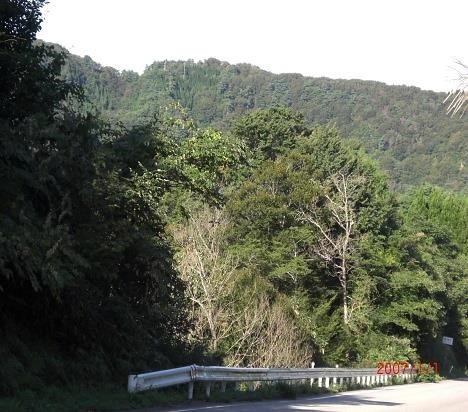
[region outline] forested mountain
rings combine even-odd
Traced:
[[[357,140],[391,177],[391,185],[399,191],[423,182],[440,185],[453,190],[465,191],[468,183],[468,124],[466,119],[451,119],[446,115],[443,104],[444,94],[421,90],[415,87],[389,86],[379,82],[356,80],[339,80],[305,77],[299,74],[273,74],[248,64],[232,65],[211,58],[203,62],[181,61],[156,62],[147,67],[141,76],[134,72],[121,72],[109,67],[103,67],[87,56],[83,58],[69,54],[63,72],[65,78],[84,87],[92,102],[109,117],[130,124],[143,122],[151,118],[158,109],[174,101],[180,102],[201,126],[213,126],[225,130],[234,118],[249,110],[277,105],[287,106],[303,114],[307,122],[314,124],[335,124],[345,137]]]
[[[438,105],[440,95],[411,88],[394,88],[375,83],[308,79],[295,75],[274,76],[248,65],[233,66],[213,60],[198,64],[156,63],[142,75],[119,72],[59,51],[55,47],[35,41],[44,0],[8,0],[0,11],[0,260],[0,411],[74,411],[110,409],[81,403],[81,392],[89,390],[114,392],[124,389],[128,374],[191,363],[279,367],[344,365],[375,367],[378,361],[439,362],[442,375],[453,376],[466,374],[468,363],[468,196],[426,184],[396,194],[379,164],[345,136],[358,137],[374,156],[387,155],[409,169],[392,169],[394,181],[405,178],[405,185],[433,178],[449,187],[464,190],[464,169],[442,178],[443,166],[420,170],[416,160],[443,152],[447,163],[461,161],[466,141],[465,121],[447,119]],[[366,129],[389,137],[380,149]],[[63,403],[69,390],[78,396],[57,410],[50,406]],[[434,145],[402,144],[408,139],[430,141]],[[442,345],[442,336],[453,336],[453,346]],[[292,109],[301,102],[302,112]]]

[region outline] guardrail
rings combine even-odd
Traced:
[[[188,384],[188,400],[193,399],[194,382],[204,382],[206,397],[210,396],[212,383],[221,383],[221,391],[225,391],[227,382],[235,382],[237,388],[240,382],[249,382],[249,389],[253,389],[256,383],[285,381],[305,383],[327,388],[336,384],[341,385],[351,383],[360,384],[364,386],[371,386],[377,384],[387,384],[389,380],[389,375],[382,375],[376,374],[376,368],[361,369],[353,368],[306,368],[302,369],[292,368],[245,368],[191,365],[185,367],[133,375],[128,375],[128,392],[136,392],[183,384]],[[411,381],[414,373],[400,373],[396,375]]]

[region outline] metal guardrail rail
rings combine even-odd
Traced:
[[[253,389],[255,383],[264,382],[294,381],[327,388],[331,385],[353,383],[369,386],[377,384],[387,384],[389,380],[389,375],[378,375],[375,368],[360,369],[355,368],[247,368],[190,365],[185,367],[133,375],[128,375],[128,392],[135,392],[167,387],[175,385],[188,384],[188,399],[192,399],[194,382],[204,382],[206,395],[209,398],[212,384],[221,382],[221,391],[225,390],[227,382],[235,382],[237,387],[240,382],[249,382],[249,388]],[[396,375],[411,381],[414,373],[400,373]]]

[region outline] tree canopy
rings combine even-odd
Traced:
[[[88,58],[82,60],[36,40],[44,0],[8,1],[0,4],[0,193],[0,356],[0,395],[12,396],[19,391],[41,392],[45,387],[98,386],[105,381],[122,386],[129,373],[193,363],[280,367],[347,365],[373,367],[378,360],[439,361],[443,375],[463,374],[468,362],[467,243],[468,200],[463,192],[465,170],[451,170],[453,160],[464,162],[462,122],[439,123],[438,95],[409,88],[394,88],[368,82],[346,82],[289,75],[274,76],[247,65],[232,66],[212,59],[188,66],[180,78],[181,63],[169,63],[170,71],[155,62],[143,75],[100,68]],[[430,174],[417,163],[428,156],[421,139],[427,139],[434,163],[444,150],[453,154],[447,165],[454,174],[434,179],[459,190],[459,194],[426,183],[399,194],[393,190],[407,173]],[[415,162],[389,177],[380,169],[395,161],[394,166]],[[409,116],[402,116],[405,101],[415,99]],[[441,336],[453,336],[453,348],[441,344]],[[413,174],[405,181],[410,185],[421,180]]]

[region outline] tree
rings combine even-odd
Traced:
[[[2,193],[0,228],[0,326],[9,340],[0,342],[1,350],[11,368],[0,371],[0,392],[10,394],[33,382],[43,382],[45,376],[59,384],[109,380],[133,370],[167,367],[186,362],[187,303],[183,284],[176,271],[162,213],[161,202],[165,195],[175,188],[195,192],[212,202],[219,202],[224,177],[241,152],[234,140],[213,130],[200,130],[186,126],[186,119],[159,119],[149,124],[130,129],[105,123],[81,105],[82,94],[78,88],[60,79],[61,55],[50,46],[35,42],[35,32],[40,25],[40,9],[43,1],[15,1],[1,2],[0,64],[6,80],[0,85],[0,189]],[[56,359],[53,376],[49,375],[47,359]],[[14,349],[18,344],[25,348],[23,357],[18,357]],[[74,370],[72,382],[66,382],[67,370]],[[28,366],[32,363],[38,366],[33,371]]]
[[[64,59],[65,54],[57,51],[50,45],[35,42],[36,38],[36,33],[40,28],[42,20],[41,15],[41,9],[46,0],[9,0],[2,3],[0,7],[0,69],[2,73],[2,81],[0,85],[0,118],[9,120],[11,124],[16,124],[31,114],[42,113],[46,116],[51,116],[55,110],[69,93],[79,95],[79,89],[75,86],[60,79],[60,72]]]
[[[299,221],[313,225],[319,231],[313,250],[326,264],[332,267],[332,275],[337,277],[342,288],[343,322],[348,326],[350,314],[348,310],[349,302],[349,276],[352,268],[351,255],[357,246],[358,240],[355,229],[356,219],[356,196],[357,188],[364,183],[364,177],[354,175],[343,169],[330,177],[329,182],[325,182],[324,195],[326,199],[326,205],[320,205],[322,199],[318,198],[314,199],[308,207],[299,209],[296,215]],[[324,219],[319,216],[330,215]]]
[[[390,238],[388,249],[394,257],[395,266],[389,268],[390,296],[391,300],[382,302],[378,312],[385,316],[377,317],[378,322],[385,320],[386,328],[390,326],[392,331],[411,339],[422,356],[441,359],[445,364],[454,366],[458,374],[464,369],[468,359],[467,351],[468,333],[467,322],[468,306],[465,298],[460,298],[466,295],[468,274],[466,268],[466,227],[466,196],[452,194],[435,187],[425,185],[410,192],[401,204],[402,223],[400,229]],[[455,345],[450,349],[439,343],[444,335],[454,337]],[[443,373],[449,373],[449,367],[444,368]]]
[[[75,249],[67,227],[71,211],[71,194],[67,187],[74,185],[71,181],[81,174],[83,180],[88,181],[89,163],[84,160],[85,153],[93,150],[95,134],[91,130],[98,124],[92,119],[82,119],[78,121],[74,113],[63,110],[63,102],[71,93],[75,99],[81,97],[77,89],[59,78],[63,57],[49,46],[35,44],[34,40],[41,23],[40,10],[45,1],[39,0],[2,2],[0,10],[0,70],[3,74],[0,89],[0,166],[1,188],[3,199],[0,210],[4,218],[0,222],[0,254],[0,282],[5,281],[26,285],[37,291],[42,288],[49,289],[55,297],[61,286],[76,276],[85,263]],[[75,157],[75,170],[68,169],[70,157]],[[68,261],[72,270],[64,272],[64,261]],[[57,174],[61,162],[62,170]],[[76,125],[81,121],[81,129]]]
[[[233,133],[238,137],[244,140],[251,152],[251,156],[259,158],[262,160],[268,159],[273,160],[281,154],[292,148],[296,139],[307,130],[304,118],[300,113],[295,112],[287,107],[278,106],[267,109],[258,109],[244,115],[239,118],[233,123],[232,128]]]
[[[377,287],[386,270],[385,264],[379,264],[381,250],[385,250],[385,240],[396,227],[395,214],[395,200],[387,186],[386,179],[366,156],[343,141],[335,129],[317,127],[297,137],[294,148],[273,160],[265,160],[253,171],[251,176],[230,196],[227,207],[234,225],[230,232],[231,247],[244,257],[241,261],[243,270],[256,274],[271,282],[275,289],[286,296],[295,314],[295,322],[321,352],[320,356],[328,361],[351,362],[366,354],[365,345],[356,344],[359,336],[373,332],[374,302],[377,294],[382,292]]]
[[[449,93],[443,103],[449,102],[446,110],[448,115],[449,113],[452,117],[460,113],[459,117],[462,118],[468,106],[468,67],[460,61],[457,61],[458,69],[456,70],[458,75],[458,83],[455,89]]]
[[[220,209],[209,209],[205,207],[190,218],[188,222],[174,230],[174,238],[180,250],[177,256],[178,268],[187,286],[187,294],[192,304],[191,317],[191,330],[194,338],[208,343],[210,349],[215,352],[219,350],[220,341],[232,333],[232,314],[228,312],[232,305],[232,295],[235,284],[235,277],[238,266],[235,257],[226,254],[225,233],[228,223],[225,215]]]
[[[225,364],[232,366],[282,367],[307,366],[310,361],[312,352],[298,326],[290,325],[294,318],[289,307],[281,300],[281,296],[272,296],[264,282],[239,270],[240,264],[239,258],[228,249],[226,232],[230,223],[225,212],[219,209],[211,209],[203,205],[200,210],[193,210],[192,215],[187,222],[172,226],[175,241],[179,250],[176,256],[180,273],[187,286],[187,295],[191,302],[190,320],[191,322],[190,335],[191,340],[205,343],[210,350],[223,357]]]

